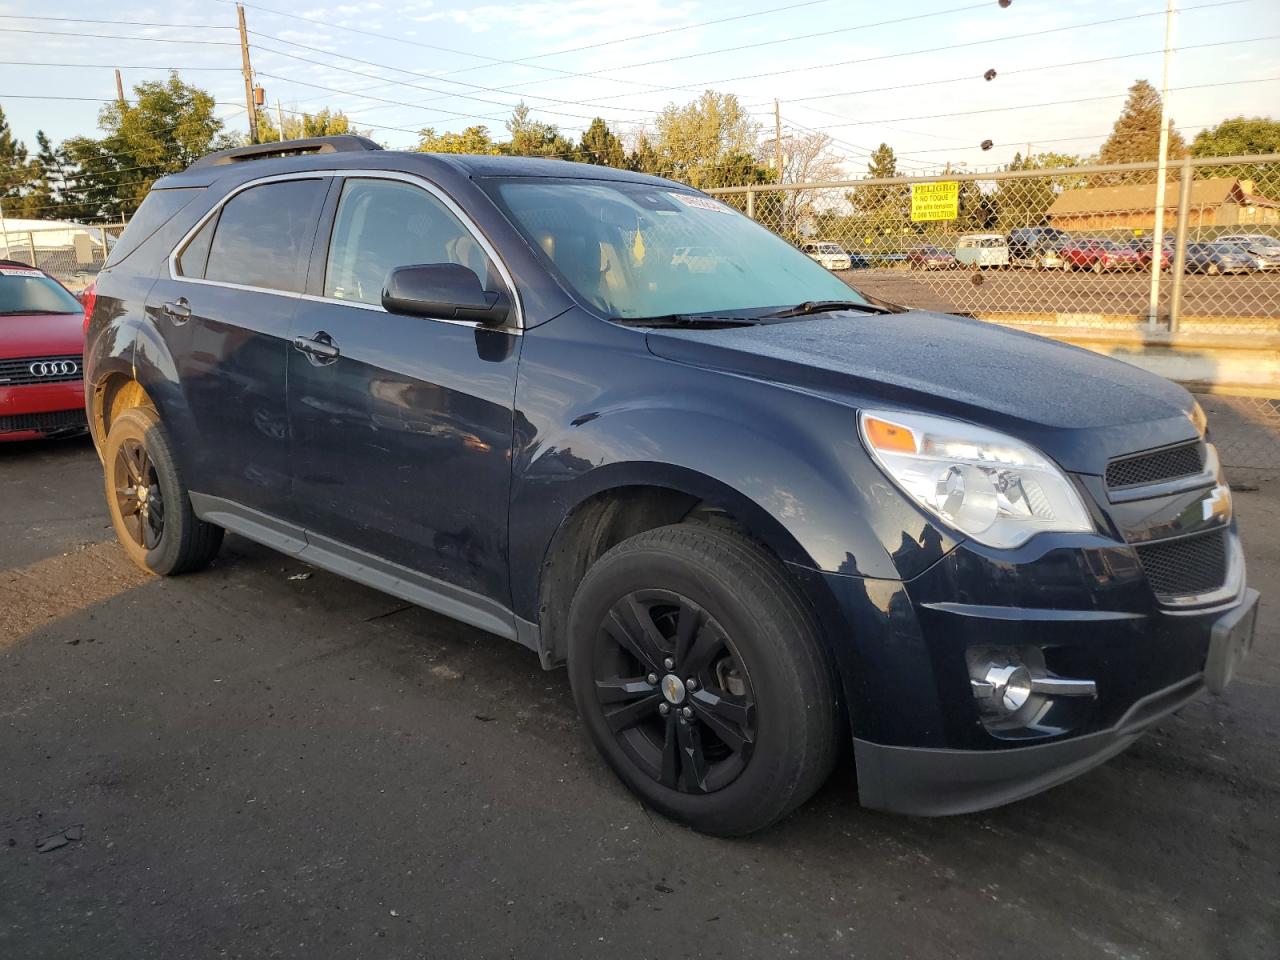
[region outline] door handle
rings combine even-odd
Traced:
[[[175,301],[163,303],[162,308],[163,314],[177,324],[185,323],[192,316],[192,310],[186,297],[182,297]]]
[[[340,350],[332,341],[328,334],[322,331],[316,333],[313,337],[297,336],[293,342],[295,349],[307,355],[314,363],[327,363],[336,360],[340,355]]]

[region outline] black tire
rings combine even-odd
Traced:
[[[113,420],[104,447],[105,490],[114,530],[130,559],[142,569],[165,577],[194,571],[206,566],[220,549],[224,529],[197,519],[192,509],[188,490],[172,452],[172,446],[156,412],[142,407],[125,410]]]
[[[574,697],[590,738],[619,777],[651,807],[700,831],[723,836],[742,836],[771,825],[807,800],[828,777],[837,753],[839,718],[834,672],[824,652],[815,618],[776,560],[747,537],[699,524],[680,524],[644,532],[612,548],[589,569],[576,593],[570,609],[568,662]]]

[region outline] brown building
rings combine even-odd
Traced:
[[[1155,184],[1125,184],[1116,186],[1066,190],[1056,198],[1048,213],[1050,225],[1065,230],[1081,230],[1115,228],[1148,229],[1154,228]],[[1280,224],[1280,202],[1255,194],[1253,181],[1230,178],[1194,180],[1191,187],[1190,216],[1190,227]],[[1179,184],[1175,181],[1167,184],[1165,196],[1165,224],[1170,230],[1176,222]]]

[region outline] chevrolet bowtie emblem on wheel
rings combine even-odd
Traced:
[[[67,360],[59,361],[40,361],[30,364],[28,369],[33,376],[40,377],[69,376],[78,372],[79,364],[75,361]]]

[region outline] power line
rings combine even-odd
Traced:
[[[704,81],[682,85],[667,86],[661,89],[672,91],[696,92],[713,86],[745,80],[763,79],[800,72],[854,66],[915,55],[946,52],[994,43],[1041,37],[1046,35],[1164,15],[1166,11],[1162,10],[1129,15],[977,40],[885,54],[842,61],[828,61],[771,71]],[[1182,13],[1248,3],[1254,0],[1217,0],[1213,2],[1180,8]],[[624,93],[583,100],[584,105],[592,105],[634,94]]]
[[[0,14],[0,19],[7,20],[29,20],[57,22],[107,24],[118,26],[133,26],[187,28],[212,29],[230,30],[235,28],[221,25],[205,23],[174,23],[143,21],[134,21],[114,19],[96,19],[69,17],[57,17],[10,14]]]
[[[136,65],[113,63],[75,63],[44,61],[20,61],[0,60],[0,65],[73,68],[95,68],[134,70],[193,71],[227,71],[240,72],[238,67],[162,66],[158,65]]]
[[[0,27],[0,32],[7,33],[16,33],[66,37],[76,39],[88,38],[122,40],[144,42],[202,45],[214,45],[237,46],[235,42],[227,41],[197,40],[186,39],[113,35],[77,32],[72,33],[57,31],[38,30],[22,28]]]
[[[910,117],[849,121],[843,123],[827,125],[827,129],[866,125],[885,125],[905,121],[939,119],[977,114],[1075,104],[1122,98],[1128,95],[1127,91],[1121,93],[1035,103],[1001,106]],[[1176,87],[1171,87],[1169,91],[1181,91],[1268,82],[1280,80],[1280,76],[1271,77],[1225,81]]]
[[[817,100],[856,96],[930,86],[942,85],[960,82],[971,82],[981,78],[973,73],[962,76],[858,90],[787,98],[786,102],[795,104],[808,103]],[[1163,54],[1163,47],[1157,49],[1096,58],[1051,64],[1046,64],[1000,71],[999,76],[1004,77],[1061,68],[1090,65],[1138,57]],[[1183,46],[1176,48],[1178,52],[1280,39],[1280,35],[1267,35]],[[758,104],[747,109],[753,109],[766,105]]]
[[[546,52],[508,61],[511,64],[525,65],[530,61],[630,42],[716,25],[817,5],[831,0],[806,0],[802,2],[678,26],[625,37]],[[454,74],[480,69],[477,65],[448,72]]]
[[[517,105],[461,93],[451,93],[436,88],[401,80],[396,80],[361,71],[300,56],[292,53],[263,46],[259,43],[254,46],[259,51],[285,57],[340,72],[382,81],[387,85],[407,87],[445,95],[440,99],[462,99],[502,107],[507,110]],[[371,65],[386,70],[409,74],[416,77],[429,76],[412,71],[388,66],[341,54],[328,54],[338,58]],[[579,119],[593,119],[593,117],[556,110],[539,105],[538,109],[545,113]],[[657,111],[631,107],[621,107],[616,109],[653,114]],[[447,113],[452,111],[415,104],[408,104],[421,109]],[[343,95],[361,97],[366,96],[362,91],[342,91]],[[577,103],[577,101],[564,101],[551,98],[536,98],[540,99],[551,99],[557,103]],[[455,114],[459,116],[484,119],[478,116],[466,114]],[[252,36],[264,36],[254,31],[249,31]],[[476,87],[478,89],[487,90],[492,88]]]

